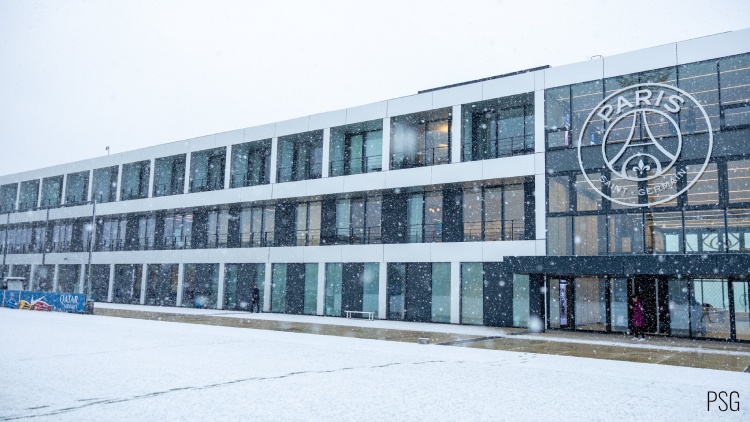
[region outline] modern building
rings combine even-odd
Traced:
[[[340,316],[347,310],[373,312],[382,319],[624,333],[628,328],[628,296],[636,292],[643,299],[648,332],[664,335],[749,341],[748,299],[750,263],[750,30],[741,30],[558,67],[545,67],[420,92],[416,95],[0,177],[0,238],[3,248],[3,273],[27,278],[27,289],[90,293],[98,301],[169,306],[247,309],[252,283],[262,291],[262,309],[268,312]]]

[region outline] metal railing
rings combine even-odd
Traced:
[[[223,189],[223,177],[211,180],[213,179],[201,178],[191,179],[190,190],[191,193],[208,191],[219,190]]]
[[[320,245],[321,232],[318,228],[313,230],[296,230],[296,246],[316,246]]]
[[[361,171],[357,173],[352,172],[351,165],[347,166],[347,163],[352,163],[351,159],[330,160],[329,169],[330,176],[337,176],[358,174],[376,172],[382,170],[382,155],[377,155],[375,156],[368,156],[362,157],[359,161]]]
[[[340,244],[380,244],[382,240],[381,233],[381,226],[375,227],[361,227],[337,228],[336,233],[336,239],[335,243]]]
[[[530,153],[534,151],[534,134],[529,134],[527,135],[496,139],[494,153],[494,157],[485,157],[488,158],[495,158],[518,155]]]
[[[260,185],[269,184],[269,181],[265,172],[264,172],[256,177],[252,177],[252,175],[249,171],[244,173],[236,173],[230,175],[230,186],[235,187],[243,187],[256,186]]]
[[[429,166],[450,163],[450,154],[448,146],[443,147],[438,147],[417,151],[416,156],[406,155],[398,155],[394,154],[392,157],[393,169],[402,169]]]
[[[265,247],[274,246],[274,232],[270,232],[246,233],[241,234],[240,241],[240,247],[244,248],[251,247]]]
[[[121,197],[120,199],[124,201],[125,200],[142,199],[148,196],[146,195],[148,194],[141,193],[140,190],[129,189],[127,190],[123,190],[121,193]]]
[[[175,195],[183,193],[183,189],[184,183],[182,183],[178,186],[174,186],[171,184],[161,184],[157,185],[153,195],[157,197]]]
[[[279,182],[286,182],[306,180],[317,179],[322,177],[321,170],[315,166],[306,166],[302,174],[302,178],[298,178],[298,169],[295,168],[293,164],[292,165],[280,166],[278,167]],[[290,176],[290,180],[282,180],[281,175],[288,172]]]

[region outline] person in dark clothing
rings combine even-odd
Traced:
[[[645,314],[642,303],[637,295],[633,295],[631,298],[631,302],[630,306],[631,312],[632,324],[634,331],[634,336],[633,340],[641,341],[645,340],[644,334],[645,326]]]
[[[260,292],[257,286],[257,284],[253,284],[251,301],[250,312],[252,313],[254,308],[256,308],[258,313],[260,313],[260,305],[259,307],[260,299]]]

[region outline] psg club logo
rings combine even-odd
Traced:
[[[617,204],[634,207],[643,207],[661,204],[672,200],[685,192],[700,179],[710,159],[713,145],[713,136],[710,119],[701,104],[687,92],[669,85],[654,83],[642,83],[618,90],[607,97],[593,109],[584,123],[578,141],[578,159],[583,175],[594,190],[604,197]],[[689,174],[679,163],[687,151],[693,168],[698,168]],[[600,147],[582,148],[589,145],[597,145]]]

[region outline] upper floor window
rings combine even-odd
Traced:
[[[315,179],[322,177],[322,153],[323,131],[321,130],[280,137],[278,140],[278,162],[277,179],[279,183],[304,180]]]
[[[191,154],[190,193],[218,190],[224,189],[224,179],[226,155],[226,148],[222,147],[209,150],[194,152]]]
[[[464,241],[483,241],[522,240],[526,239],[527,228],[525,203],[526,195],[524,184],[519,183],[493,187],[485,187],[477,186],[463,189],[463,225]]]
[[[407,202],[407,243],[434,242],[442,242],[443,232],[443,191],[431,191],[409,194]]]
[[[23,211],[36,209],[37,205],[38,198],[39,192],[39,179],[34,179],[36,180],[32,180],[21,182],[20,187],[19,202],[18,207],[18,211]]]
[[[18,183],[9,184],[0,186],[0,213],[4,213],[11,212],[15,210],[15,206],[18,187]]]
[[[382,167],[382,119],[333,128],[331,128],[330,157],[330,176],[350,175],[380,171]]]
[[[146,160],[137,162],[122,165],[122,175],[121,200],[139,199],[148,197],[148,190],[150,171],[150,160]]]
[[[348,198],[341,198],[336,201],[336,217],[335,221],[336,231],[336,243],[345,244],[365,244],[380,243],[381,239],[381,216],[382,200],[380,196],[372,196],[370,197]]]
[[[305,201],[297,204],[296,221],[296,242],[297,246],[313,246],[320,245],[321,231],[321,211],[322,209],[320,201]]]
[[[42,182],[42,189],[40,207],[55,207],[60,205],[62,193],[63,176],[56,176],[54,177],[44,178]]]
[[[275,207],[270,204],[265,206],[253,206],[243,207],[240,213],[240,247],[258,247],[273,246],[274,238],[275,214]]]
[[[66,175],[65,202],[67,204],[74,204],[86,202],[88,195],[89,171],[84,171],[82,172],[74,173]]]
[[[495,158],[530,153],[534,153],[534,97],[533,93],[518,95],[463,105],[462,110],[462,124],[466,126],[462,129],[463,151],[463,161],[471,161]]]
[[[180,194],[184,193],[185,180],[186,154],[173,155],[175,156],[159,158],[155,159],[155,167],[153,193],[154,197],[166,196]]]
[[[116,200],[118,176],[118,166],[113,166],[93,170],[92,200],[94,200],[98,203],[103,203],[112,202]]]
[[[450,163],[451,124],[451,108],[446,108],[408,115],[391,118],[391,169],[402,169]]]
[[[232,146],[231,176],[230,187],[234,188],[261,185],[270,183],[270,171],[271,139],[256,141]]]

